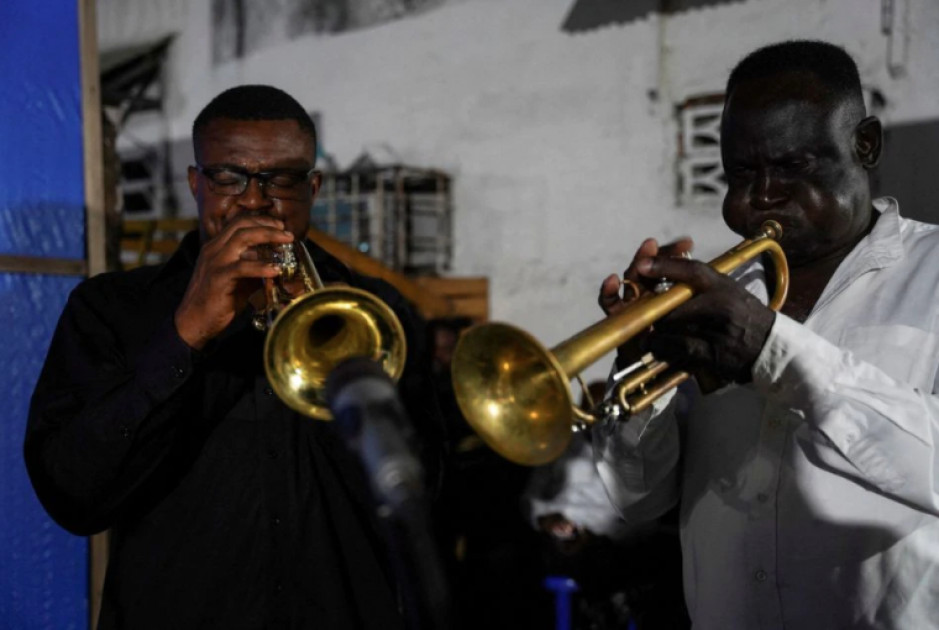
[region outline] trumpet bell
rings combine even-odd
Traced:
[[[550,462],[562,454],[571,440],[571,417],[572,397],[567,377],[553,354],[529,334],[518,328],[501,323],[474,326],[463,333],[455,349],[452,367],[452,379],[456,397],[464,416],[475,431],[491,448],[507,459],[523,465],[536,466]]]
[[[325,402],[325,383],[330,372],[340,363],[349,358],[363,357],[376,361],[393,380],[397,381],[403,372],[407,353],[403,327],[391,308],[369,292],[349,287],[328,287],[305,294],[293,301],[280,312],[267,334],[264,352],[264,366],[272,388],[289,407],[305,415],[321,420],[331,420],[332,416]]]
[[[521,329],[498,323],[482,324],[467,331],[462,335],[455,349],[451,368],[455,393],[462,412],[470,425],[491,448],[509,460],[522,464],[537,465],[548,463],[563,453],[571,439],[571,433],[575,426],[595,422],[599,416],[574,407],[568,382],[605,355],[641,333],[695,295],[691,286],[679,283],[662,292],[644,295],[623,309],[583,330],[549,350]],[[616,385],[616,406],[604,405],[603,413],[628,418],[651,405],[654,400],[690,376],[686,371],[671,370],[669,364],[650,358],[641,362],[645,367]],[[768,307],[778,310],[785,301],[789,282],[788,267],[784,253],[778,242],[783,229],[776,221],[766,221],[755,236],[742,242],[709,263],[719,273],[726,274],[764,252],[772,259],[775,269],[775,291]]]

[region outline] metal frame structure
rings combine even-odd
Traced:
[[[396,165],[392,166],[323,174],[323,183],[311,214],[311,226],[362,252],[370,255],[392,269],[409,274],[439,274],[448,271],[452,254],[451,189],[449,176],[441,171]]]

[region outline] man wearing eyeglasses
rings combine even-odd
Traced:
[[[223,92],[199,114],[192,129],[196,164],[189,169],[189,184],[199,209],[200,230],[187,235],[167,264],[94,277],[76,288],[60,321],[32,404],[25,446],[26,464],[40,500],[56,521],[79,536],[111,529],[111,550],[99,628],[164,629],[209,628],[401,628],[397,598],[362,470],[328,426],[293,413],[275,396],[265,377],[261,360],[264,336],[251,326],[253,297],[266,279],[279,275],[278,267],[256,254],[258,245],[288,243],[306,236],[311,205],[321,183],[315,167],[316,131],[307,113],[291,96],[268,86],[243,86]],[[353,273],[313,244],[306,242],[324,282],[342,282],[375,293],[393,308],[405,327],[410,357],[420,356],[421,334],[403,298],[387,284]],[[430,390],[410,359],[399,387],[410,417],[428,441],[435,415]]]

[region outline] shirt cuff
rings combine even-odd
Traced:
[[[178,334],[173,318],[169,316],[153,333],[147,348],[143,352],[136,366],[136,376],[139,387],[154,401],[164,401],[187,380],[203,357],[203,353],[190,347]]]
[[[795,390],[800,384],[787,377],[791,372],[790,367],[793,361],[810,345],[814,345],[815,335],[811,333],[803,326],[781,313],[777,313],[772,327],[765,343],[752,368],[753,383],[757,391],[768,397],[777,399]]]

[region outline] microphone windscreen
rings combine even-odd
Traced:
[[[387,382],[393,386],[393,382],[378,363],[363,357],[354,357],[343,361],[330,372],[326,382],[325,395],[328,406],[332,408],[335,404],[337,398],[342,390],[350,384],[365,378],[376,378]]]

